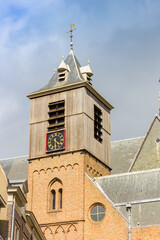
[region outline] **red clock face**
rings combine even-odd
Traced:
[[[65,131],[63,130],[55,132],[47,133],[46,146],[46,151],[49,152],[57,151],[65,149]]]

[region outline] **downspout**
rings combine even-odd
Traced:
[[[11,229],[11,240],[13,240],[14,226],[14,221],[15,211],[15,207],[13,202],[12,214],[12,218]]]
[[[128,240],[131,240],[131,209],[132,207],[130,203],[127,203],[126,205],[126,209],[128,213]]]

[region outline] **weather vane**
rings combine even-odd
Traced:
[[[70,42],[71,50],[73,50],[73,44],[72,40],[73,36],[72,34],[75,29],[76,31],[75,24],[71,24],[69,25],[70,27],[70,31],[67,32],[68,34],[70,32],[71,44]]]

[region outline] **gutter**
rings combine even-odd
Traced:
[[[126,209],[128,213],[128,240],[131,240],[131,209],[132,207],[130,203],[127,203],[126,205]]]
[[[11,240],[13,240],[14,227],[14,223],[15,211],[15,207],[13,202],[12,214],[12,218],[11,227]]]

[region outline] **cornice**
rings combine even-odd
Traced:
[[[33,213],[33,212],[26,210],[25,213],[26,211],[26,216],[29,223],[31,227],[33,227],[35,231],[36,231],[40,238],[40,239],[44,239],[45,240],[46,239],[42,231],[38,222],[37,223],[37,219],[36,219],[34,214]]]
[[[44,90],[42,91],[34,92],[30,94],[29,94],[26,96],[30,99],[41,97],[48,95],[50,95],[52,94],[66,91],[78,88],[85,87],[96,97],[110,110],[112,110],[114,107],[101,95],[87,82],[85,82],[87,81],[83,82],[72,84],[65,86],[55,88],[51,89]]]
[[[104,167],[109,169],[110,172],[112,169],[111,167],[99,159],[93,154],[85,149],[82,148],[82,149],[68,151],[62,152],[58,152],[54,153],[46,154],[42,156],[37,156],[33,158],[28,158],[29,163],[33,162],[31,161],[39,160],[41,159],[50,157],[53,158],[53,157],[63,155],[72,153],[70,154],[73,154],[79,152],[82,154],[87,154],[95,158],[95,160],[103,165]]]
[[[25,205],[27,202],[26,198],[23,193],[21,189],[19,188],[21,187],[8,187],[8,194],[13,194],[15,197],[18,205],[21,207],[25,206]]]

